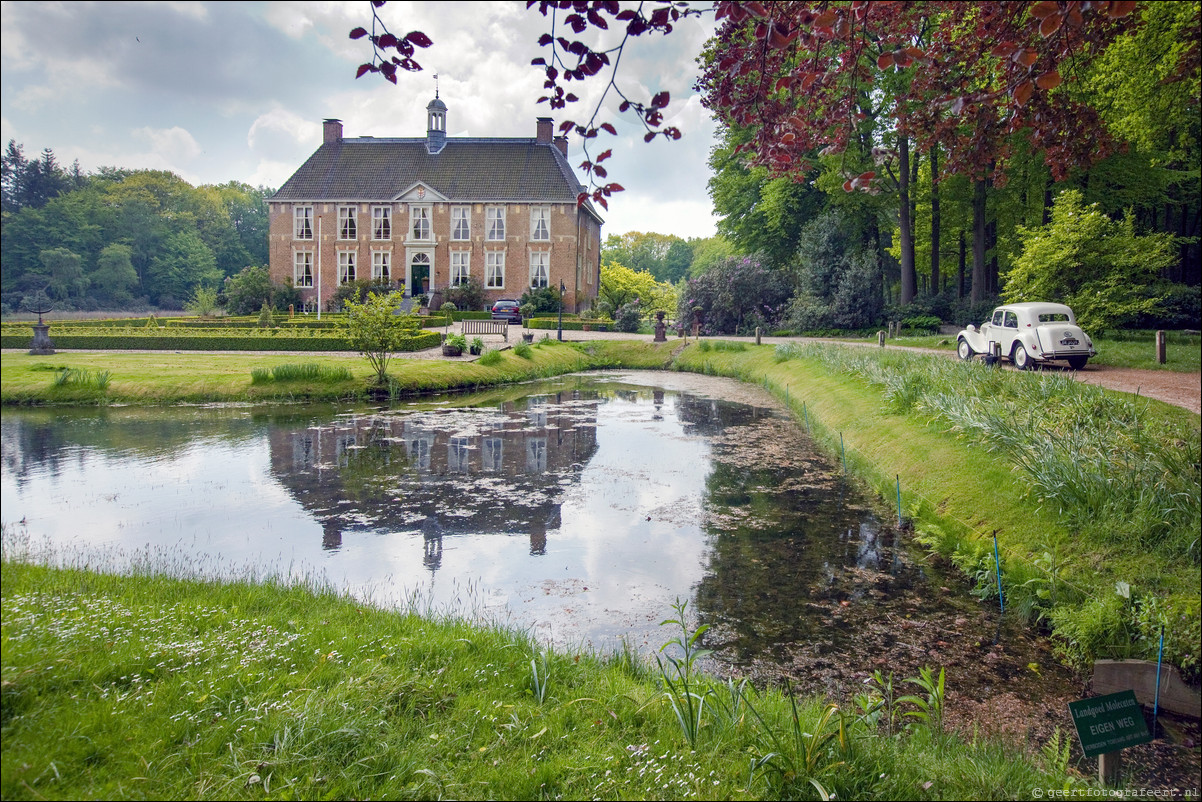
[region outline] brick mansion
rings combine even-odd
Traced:
[[[553,136],[553,120],[538,117],[533,138],[447,137],[447,105],[436,96],[427,106],[427,132],[425,138],[344,138],[341,120],[325,119],[322,144],[269,200],[270,275],[274,282],[290,282],[300,290],[307,308],[326,307],[340,284],[358,279],[384,280],[411,296],[477,279],[483,285],[488,303],[501,298],[517,299],[530,288],[565,286],[565,312],[587,308],[599,288],[601,219],[590,203],[576,204],[582,188],[566,158],[567,139]]]

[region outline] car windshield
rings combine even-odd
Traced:
[[[1068,315],[1064,313],[1043,313],[1038,315],[1038,319],[1041,323],[1054,322],[1070,322],[1070,319]]]

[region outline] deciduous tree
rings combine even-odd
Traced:
[[[371,292],[363,303],[353,299],[344,300],[345,315],[340,323],[340,330],[354,348],[367,359],[375,372],[375,384],[382,386],[387,383],[387,367],[393,353],[397,351],[408,329],[413,327],[408,322],[411,317],[395,314],[403,298],[396,292],[384,294]]]
[[[1083,327],[1096,331],[1123,326],[1140,316],[1153,313],[1160,299],[1150,290],[1160,271],[1173,262],[1172,238],[1164,234],[1136,235],[1131,217],[1116,222],[1108,217],[1094,204],[1087,206],[1083,204],[1080,192],[1071,189],[1057,196],[1050,224],[1037,228],[1019,228],[1022,251],[1009,275],[1003,296],[1008,301],[1059,301],[1072,307]]]

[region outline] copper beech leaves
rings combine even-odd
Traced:
[[[830,156],[849,153],[849,143],[872,143],[872,138],[904,133],[916,150],[940,145],[943,170],[976,176],[1005,167],[1012,132],[1026,129],[1056,176],[1105,154],[1107,146],[1096,112],[1060,90],[1067,75],[1077,74],[1120,33],[1136,24],[1134,3],[1068,0],[1029,2],[933,0],[899,3],[857,1],[837,4],[826,2],[754,3],[722,1],[715,6],[719,26],[699,86],[705,105],[729,124],[750,130],[752,137],[738,151],[773,172],[800,178],[816,152]],[[880,168],[870,175],[850,169],[843,184],[848,191],[875,191],[894,171]]]

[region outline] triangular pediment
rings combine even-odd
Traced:
[[[440,202],[447,202],[448,198],[422,182],[416,182],[394,198],[395,201],[415,203]]]

